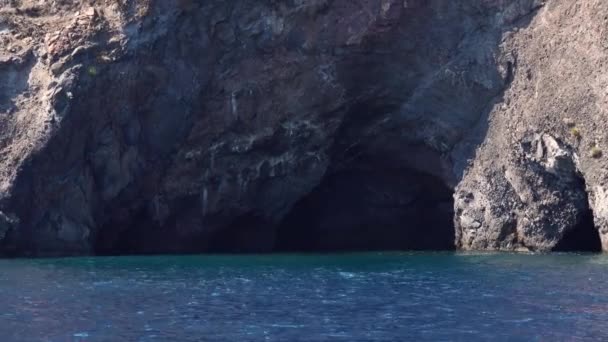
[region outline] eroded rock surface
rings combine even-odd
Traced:
[[[457,187],[455,198],[457,245],[465,249],[516,249],[545,251],[555,249],[567,234],[577,227],[584,230],[586,217],[592,210],[596,228],[600,232],[603,249],[608,250],[604,194],[606,175],[606,162],[602,151],[606,145],[606,108],[608,79],[604,75],[608,54],[605,32],[608,4],[602,1],[570,1],[555,0],[546,2],[529,25],[507,35],[502,50],[516,56],[513,81],[502,101],[494,106],[489,117],[490,124],[486,139],[477,151],[473,164]],[[595,240],[586,242],[588,246],[596,246],[597,234]]]
[[[607,85],[600,71],[605,64],[604,17],[608,10],[601,1],[523,0],[427,1],[420,0],[196,1],[62,1],[0,0],[0,251],[7,255],[181,252],[265,252],[277,250],[398,249],[498,249],[552,250],[582,222],[591,209],[608,250],[608,191],[603,183],[602,132]]]

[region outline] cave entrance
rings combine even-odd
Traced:
[[[554,248],[553,251],[562,252],[593,252],[598,253],[602,251],[601,239],[599,233],[594,224],[593,214],[590,208],[588,208],[581,216],[576,226],[564,234],[562,238]]]
[[[273,225],[265,219],[262,215],[254,213],[248,213],[234,219],[227,227],[218,231],[211,235],[208,244],[209,245],[208,252],[221,254],[225,253],[236,254],[266,253],[272,251],[275,237],[275,233]]]
[[[402,169],[376,171],[368,169],[355,169],[335,173],[327,176],[315,190],[296,205],[280,226],[277,235],[276,250],[283,252],[319,252],[389,250],[453,250],[455,237],[453,219],[453,190],[436,177],[419,171]]]
[[[561,239],[553,249],[553,251],[562,252],[602,252],[602,247],[601,238],[599,232],[595,226],[593,217],[594,217],[593,213],[589,205],[589,199],[586,190],[587,188],[586,183],[581,174],[577,179],[576,185],[583,195],[583,202],[586,206],[580,215],[576,225],[570,230],[565,233]]]

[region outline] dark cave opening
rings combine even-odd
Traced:
[[[361,136],[359,126],[369,126],[363,114],[371,111],[362,105],[350,126],[342,129],[340,141],[333,147],[331,165],[316,187],[299,199],[284,217],[269,217],[259,208],[234,216],[229,212],[221,212],[203,217],[200,208],[200,196],[194,195],[173,201],[168,210],[171,214],[159,223],[150,217],[150,208],[144,206],[124,216],[125,220],[114,220],[107,223],[96,238],[95,249],[97,254],[230,253],[261,253],[383,251],[399,251],[412,250],[443,251],[456,249],[455,240],[453,188],[446,183],[444,159],[440,154],[424,145],[388,143],[398,138],[384,134],[379,144],[362,144],[356,148],[351,148],[353,136]],[[116,208],[123,208],[126,203],[116,203]]]
[[[553,249],[553,251],[560,252],[593,252],[597,253],[602,252],[602,248],[601,239],[598,231],[594,224],[593,214],[590,208],[587,208],[580,218],[576,226],[572,229],[566,232],[562,238]]]
[[[565,233],[561,239],[553,249],[553,251],[562,252],[593,252],[597,253],[602,252],[602,245],[600,235],[594,223],[594,216],[589,204],[589,199],[585,190],[587,188],[586,183],[583,177],[580,174],[577,180],[577,188],[581,190],[584,195],[583,202],[585,206],[583,211],[579,215],[577,223],[574,227]]]
[[[212,234],[208,239],[208,252],[221,254],[226,253],[236,254],[265,253],[273,251],[275,232],[273,225],[265,219],[262,215],[254,213],[247,213],[236,218],[226,227]]]
[[[227,253],[234,254],[269,253],[273,251],[275,236],[275,226],[260,214],[253,212],[246,213],[233,218],[221,217],[208,217],[204,219],[198,213],[197,196],[187,196],[175,202],[176,210],[161,224],[151,219],[149,211],[143,208],[134,212],[133,216],[127,216],[124,221],[116,220],[109,221],[98,233],[94,238],[93,244],[96,255],[147,255],[170,254],[195,254],[204,253],[223,254]],[[205,227],[218,227],[219,229],[205,229]]]
[[[436,177],[422,172],[404,169],[381,170],[361,169],[353,169],[328,175],[312,193],[297,203],[293,209],[280,225],[277,234],[275,249],[280,252],[318,252],[414,250],[454,250],[453,191]]]

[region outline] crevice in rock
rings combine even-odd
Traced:
[[[601,252],[602,248],[601,239],[598,231],[594,224],[593,213],[588,204],[589,203],[588,198],[585,199],[586,206],[579,215],[578,223],[570,230],[565,233],[561,239],[553,249],[553,251],[564,252]],[[582,189],[586,189],[584,181],[581,177],[581,185]],[[587,197],[586,192],[584,192],[586,197]]]

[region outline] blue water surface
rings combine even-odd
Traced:
[[[608,256],[567,254],[536,255],[432,253],[372,253],[366,254],[316,255],[120,257],[20,260],[0,260],[0,341],[79,341],[411,341],[608,341]]]

